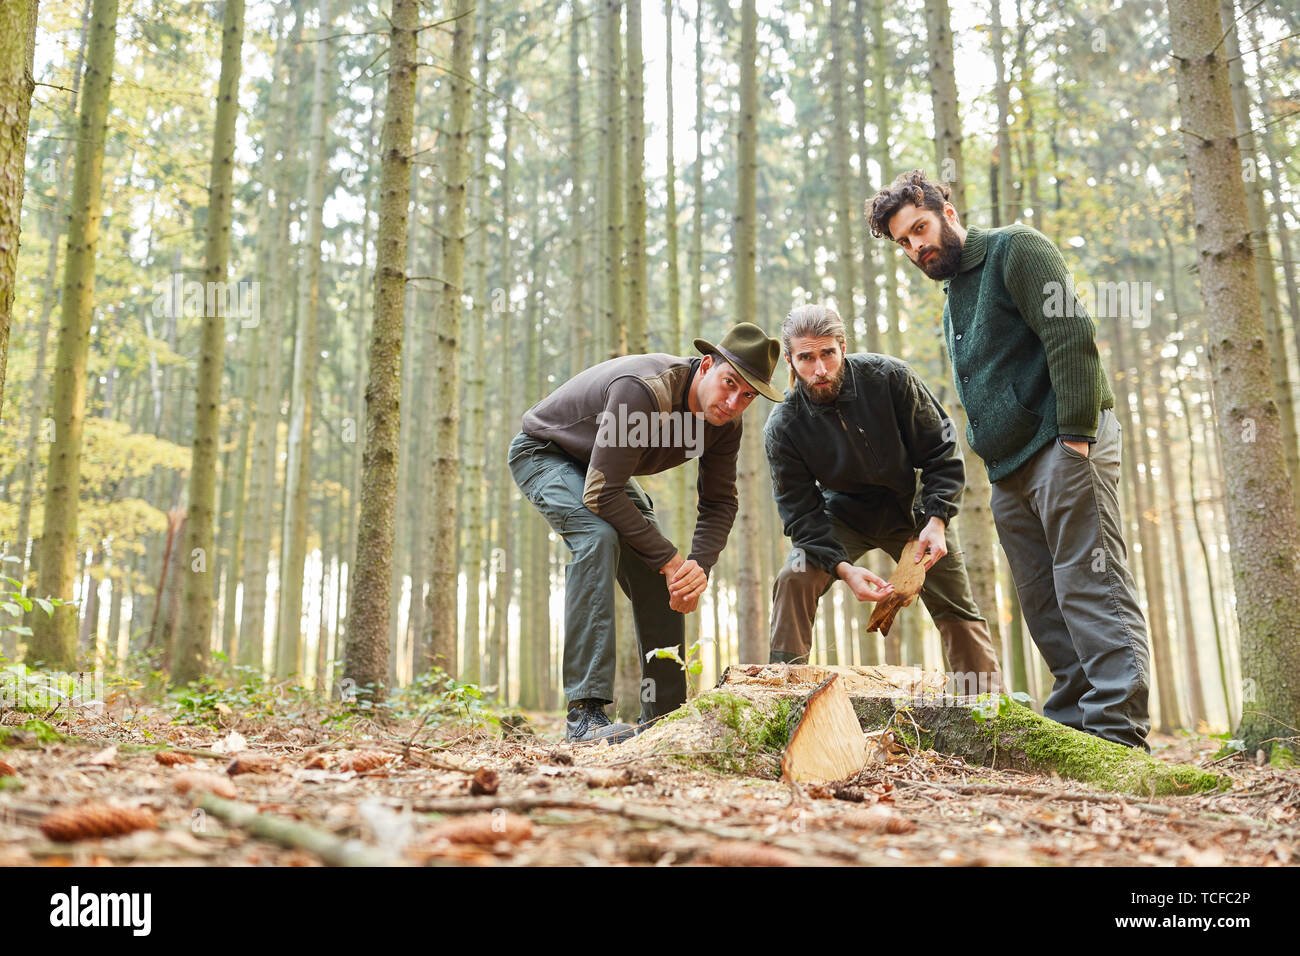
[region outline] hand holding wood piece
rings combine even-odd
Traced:
[[[923,586],[926,572],[926,563],[914,560],[919,546],[917,539],[913,538],[907,542],[901,554],[896,568],[889,582],[895,590],[876,604],[867,626],[868,631],[878,631],[887,636],[897,613],[902,608],[910,605]]]

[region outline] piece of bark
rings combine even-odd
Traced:
[[[491,795],[496,793],[500,782],[500,778],[497,772],[488,768],[479,768],[474,774],[469,787],[471,795]]]
[[[926,573],[925,561],[916,562],[915,558],[920,545],[918,539],[909,539],[902,552],[898,564],[889,581],[895,589],[878,602],[872,612],[867,627],[868,631],[878,631],[887,636],[899,610],[911,604],[923,587]]]
[[[160,751],[155,753],[155,761],[164,766],[172,767],[182,764],[191,763],[195,763],[195,758],[188,754],[175,751]]]
[[[830,678],[818,686],[802,701],[801,710],[793,727],[781,761],[782,779],[789,781],[805,781],[824,783],[847,779],[857,774],[866,763],[865,738],[849,698],[838,675],[832,673]]]
[[[275,772],[279,766],[279,761],[271,755],[247,752],[243,752],[237,755],[226,768],[226,773],[232,776],[248,773],[264,774]]]
[[[186,794],[193,790],[197,791],[214,793],[218,796],[233,799],[237,797],[238,793],[234,784],[229,778],[217,774],[199,771],[187,771],[174,776],[172,784],[173,788],[177,793]]]

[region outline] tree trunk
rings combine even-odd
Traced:
[[[645,120],[640,0],[625,0],[627,7],[627,90],[628,117],[627,126],[627,280],[628,290],[627,313],[627,351],[634,354],[649,352],[647,313],[646,207],[644,167]]]
[[[1248,221],[1254,254],[1254,270],[1261,301],[1261,313],[1266,332],[1272,372],[1274,392],[1278,406],[1295,511],[1300,515],[1300,445],[1298,445],[1286,342],[1283,326],[1276,277],[1270,245],[1268,219],[1261,176],[1259,174],[1250,98],[1239,48],[1233,0],[1220,0],[1219,9],[1224,31],[1223,50],[1228,62],[1230,84],[1237,131],[1236,142],[1244,165],[1240,176],[1245,189]],[[1272,166],[1273,175],[1277,176],[1277,168]]]
[[[0,112],[0,419],[3,419],[3,403],[11,316],[16,284],[22,205],[25,182],[25,161],[32,96],[35,85],[32,66],[38,0],[3,0],[0,4],[0,102],[4,107]],[[25,552],[25,540],[18,546]]]
[[[248,528],[244,549],[246,562],[243,572],[244,594],[241,609],[238,664],[262,670],[265,646],[268,573],[273,526],[278,424],[280,416],[280,345],[283,335],[285,271],[278,267],[289,241],[289,194],[294,173],[288,152],[297,139],[295,112],[288,107],[288,72],[291,59],[301,41],[302,17],[298,15],[288,36],[282,36],[277,46],[268,110],[268,124],[278,128],[277,138],[283,143],[285,154],[274,161],[263,186],[264,196],[273,189],[276,200],[272,208],[269,198],[264,199],[261,221],[270,223],[259,243],[259,266],[262,282],[269,293],[258,331],[261,337],[254,358],[253,374],[256,391],[247,502]]]
[[[855,351],[856,329],[856,315],[853,278],[855,269],[850,194],[849,128],[850,118],[845,101],[845,76],[843,35],[845,31],[843,0],[831,0],[828,28],[830,36],[830,61],[828,71],[828,81],[831,87],[831,157],[834,180],[837,253],[834,269],[838,310],[845,325],[848,351]],[[876,317],[868,315],[865,324],[867,336],[866,347],[868,351],[879,351]]]
[[[952,188],[951,200],[962,222],[968,226],[962,148],[963,142],[959,114],[953,55],[953,41],[947,0],[925,0],[925,9],[929,55],[929,74],[935,126],[936,176]]]
[[[211,294],[205,306],[200,350],[185,552],[190,556],[190,568],[184,579],[182,623],[171,674],[172,685],[181,686],[201,676],[207,668],[212,627],[214,544],[214,506],[220,423],[221,380],[224,363],[225,317],[223,308],[214,309]],[[208,197],[209,216],[204,275],[205,289],[225,289],[228,283],[234,144],[244,20],[244,0],[225,0],[222,29],[222,54]]]
[[[319,353],[319,318],[321,251],[325,179],[327,80],[330,44],[322,40],[331,30],[330,1],[323,0],[319,7],[310,128],[311,155],[306,185],[307,239],[298,291],[298,325],[294,341],[293,391],[290,408],[286,473],[287,489],[281,552],[279,604],[275,673],[280,679],[302,672],[302,613],[311,474],[312,404],[316,384]]]
[[[53,388],[55,439],[50,450],[39,567],[39,587],[48,596],[70,599],[75,586],[82,435],[84,423],[87,354],[94,301],[95,256],[98,242],[102,202],[102,179],[106,122],[114,59],[117,0],[94,0],[85,84],[78,129],[62,296],[62,316]],[[75,664],[77,611],[72,606],[57,607],[52,617],[37,616],[29,649],[29,660],[41,660],[51,667],[69,669]]]
[[[604,162],[601,179],[604,185],[604,207],[605,311],[603,327],[606,335],[607,357],[627,354],[628,320],[624,310],[623,235],[623,211],[621,95],[621,0],[605,0],[602,24],[603,50],[601,93],[599,110],[602,117],[600,144]]]
[[[447,181],[442,265],[443,283],[438,342],[437,411],[433,460],[432,572],[430,581],[429,606],[433,664],[444,668],[449,675],[457,676],[457,623],[459,550],[457,546],[457,508],[456,489],[459,477],[460,391],[459,367],[464,285],[466,201],[471,151],[470,135],[471,81],[475,26],[473,0],[456,0],[450,83],[450,127],[443,170]]]
[[[1261,317],[1227,68],[1220,46],[1222,27],[1215,0],[1169,0],[1172,57],[1176,66],[1181,120],[1191,185],[1200,282],[1210,343],[1209,357],[1216,401],[1240,635],[1242,675],[1250,683],[1237,735],[1251,749],[1271,750],[1278,737],[1292,738],[1300,722],[1300,686],[1293,678],[1300,669],[1300,646],[1293,638],[1300,630],[1300,537],[1287,469],[1283,432],[1272,388],[1265,326]]]
[[[344,674],[360,688],[370,688],[372,701],[382,701],[387,670],[388,594],[393,555],[395,498],[398,466],[398,442],[406,247],[419,11],[417,0],[392,0],[389,74],[381,146],[382,162],[373,320],[369,351],[370,365],[366,395],[366,448],[363,464],[355,573],[350,594]]]
[[[964,407],[954,393],[949,409],[966,465],[966,484],[959,521],[966,566],[975,602],[986,619],[993,648],[1001,648],[1000,612],[996,594],[996,559],[997,539],[991,512],[991,487],[982,460],[967,442],[967,417]],[[947,0],[925,0],[930,53],[932,102],[935,119],[935,149],[940,178],[952,186],[951,200],[959,215],[965,217],[966,203],[962,153],[962,137],[953,63],[953,48]],[[952,376],[945,345],[941,350],[946,379]],[[891,325],[896,325],[897,317],[891,315]]]
[[[740,105],[738,147],[738,191],[735,212],[735,248],[733,263],[736,279],[735,322],[750,321],[758,314],[756,305],[757,199],[757,19],[755,0],[743,0],[740,70]],[[767,659],[766,630],[762,627],[764,600],[763,586],[759,578],[759,555],[758,508],[761,503],[759,481],[766,472],[762,465],[761,429],[746,428],[742,437],[737,481],[739,496],[736,543],[739,566],[736,580],[738,624],[741,643],[738,652],[742,663],[762,663]]]

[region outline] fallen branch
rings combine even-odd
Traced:
[[[362,844],[359,840],[345,840],[310,825],[269,814],[259,813],[255,807],[205,793],[199,803],[201,809],[256,836],[289,848],[306,850],[332,866],[385,866],[400,865],[405,862],[393,854]]]

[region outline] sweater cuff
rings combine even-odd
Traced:
[[[1085,441],[1091,442],[1096,440],[1097,430],[1097,424],[1071,423],[1067,424],[1058,424],[1058,437],[1062,437],[1068,440]]]

